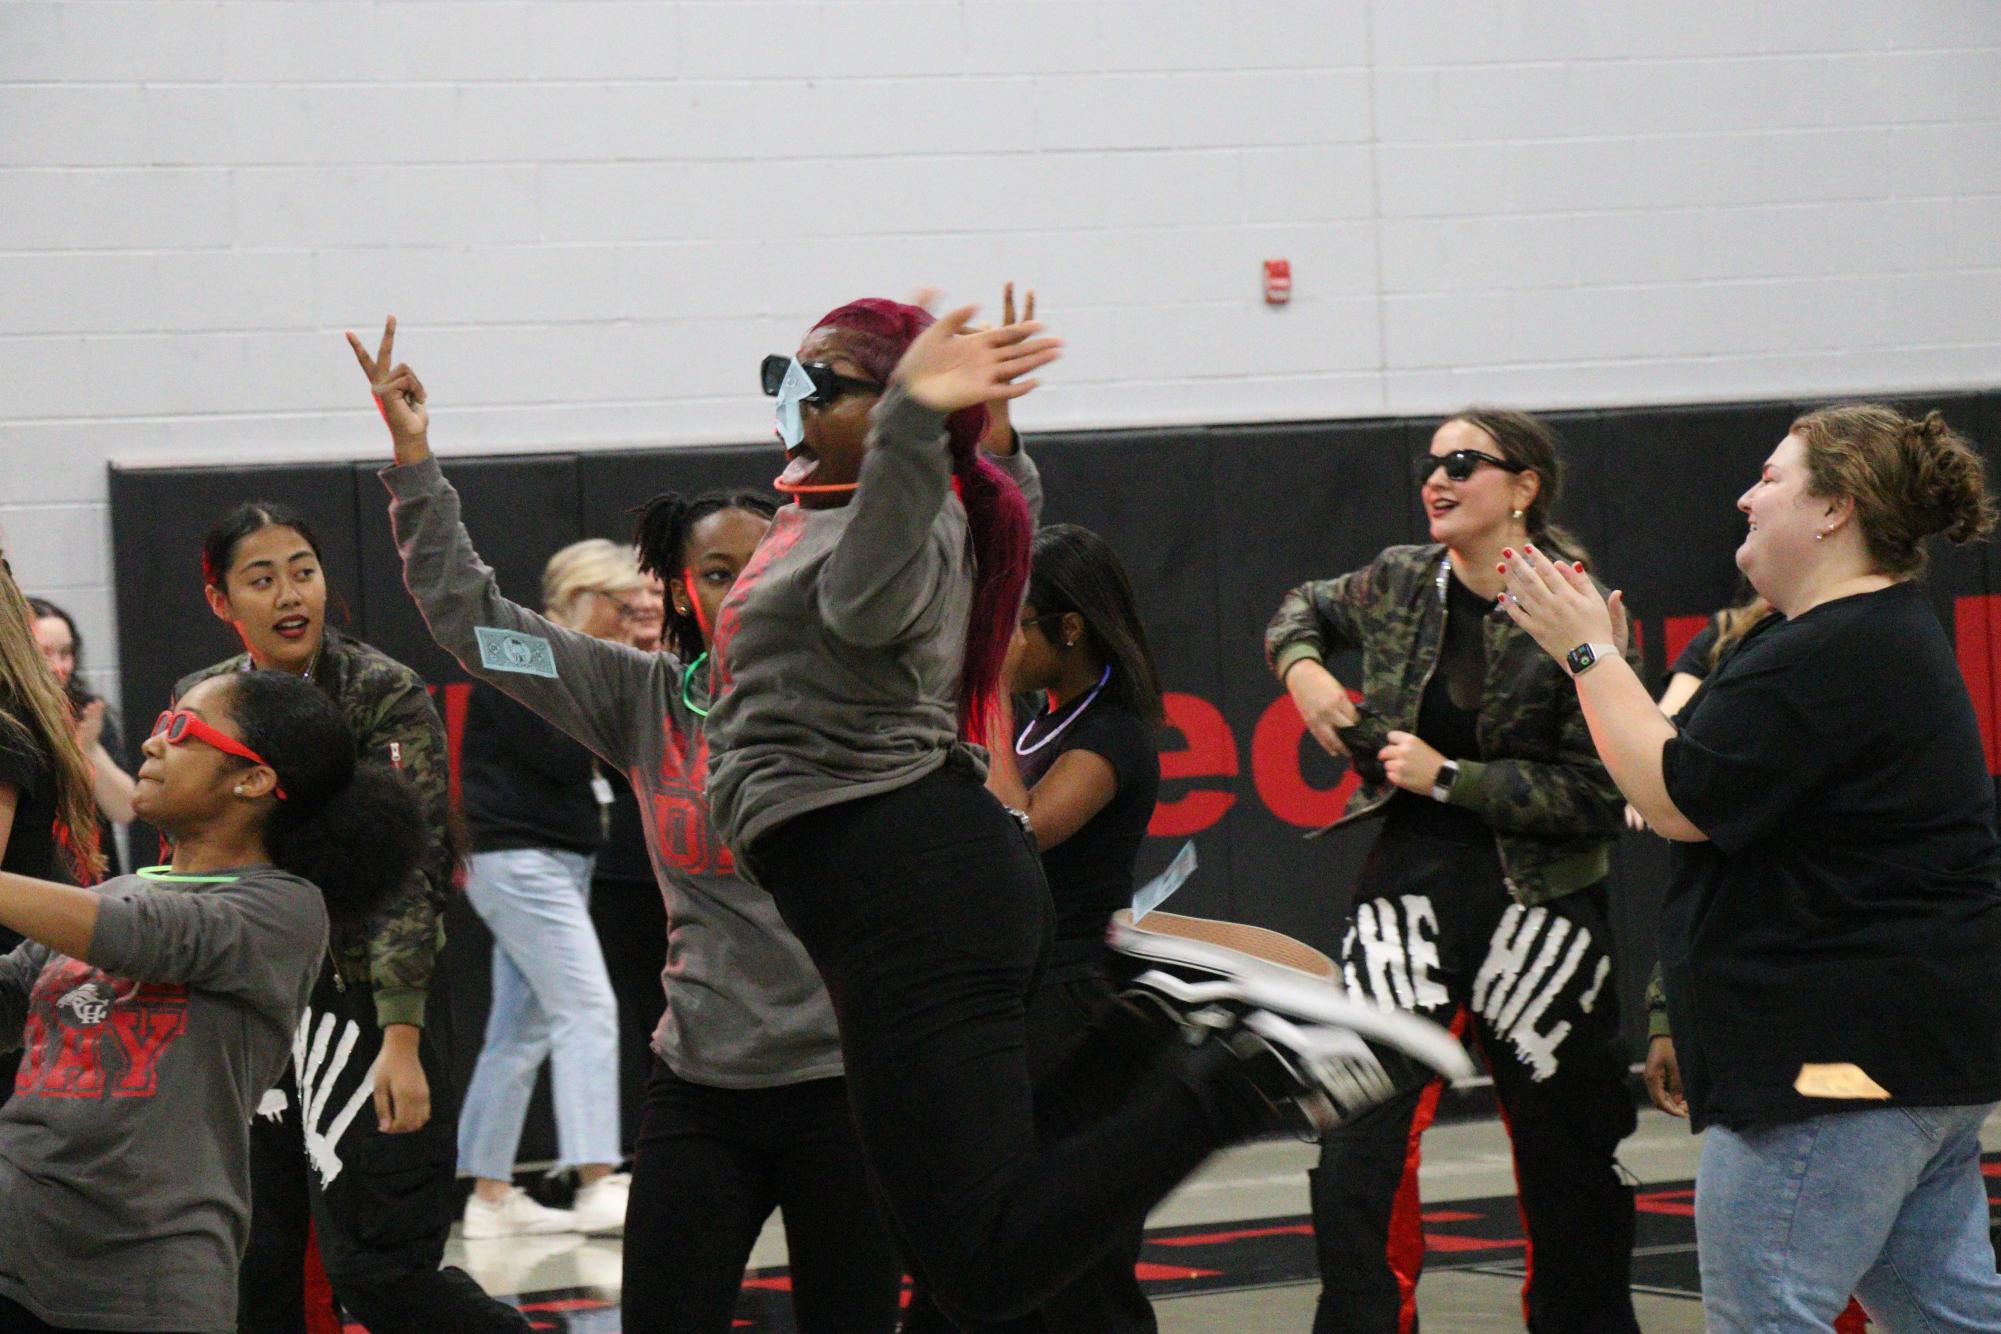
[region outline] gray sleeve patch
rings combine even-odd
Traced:
[[[487,670],[533,675],[554,679],[558,677],[552,646],[547,639],[515,631],[476,625],[475,630],[480,652],[481,664]]]

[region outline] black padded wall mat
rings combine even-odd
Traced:
[[[1102,531],[1128,562],[1173,701],[1175,723],[1163,738],[1163,807],[1142,870],[1157,870],[1187,837],[1196,839],[1203,866],[1176,906],[1265,923],[1331,950],[1367,830],[1305,844],[1298,835],[1338,805],[1346,772],[1303,736],[1261,662],[1261,629],[1285,591],[1300,582],[1357,567],[1388,543],[1425,540],[1409,465],[1427,447],[1436,419],[1397,419],[1029,436],[1047,484],[1046,522],[1080,522]],[[320,529],[331,585],[352,611],[350,628],[447,687],[464,677],[431,643],[402,589],[374,461],[355,465],[112,470],[112,513],[127,718],[150,720],[175,677],[233,649],[199,596],[199,536],[230,503],[260,495],[299,506]],[[1709,613],[1740,593],[1732,555],[1744,532],[1735,502],[1803,404],[1762,402],[1549,413],[1565,440],[1569,475],[1558,517],[1583,539],[1599,577],[1627,592],[1654,673]],[[542,561],[579,535],[629,536],[631,508],[658,491],[768,485],[781,463],[775,446],[763,443],[744,447],[524,455],[448,460],[476,544],[514,598],[537,602]],[[1990,766],[2001,772],[2001,550],[1937,551],[1929,585],[1990,735]],[[1652,961],[1653,917],[1665,871],[1664,845],[1635,835],[1622,844],[1614,899],[1629,1030],[1637,1049],[1644,1022],[1634,1001]],[[2001,479],[2001,391],[1900,398],[1903,407],[1936,406],[1978,441]],[[485,962],[476,922],[468,915],[453,965],[473,1003],[460,1009],[463,1046],[476,1047]]]

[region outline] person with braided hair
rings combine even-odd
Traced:
[[[1918,582],[1931,536],[1962,544],[1988,535],[1996,520],[1979,455],[1934,412],[1914,420],[1887,406],[1860,404],[1819,409],[1798,418],[1737,504],[1749,522],[1736,564],[1778,614],[1758,622],[1670,721],[1617,651],[1624,621],[1576,567],[1528,546],[1503,553],[1507,613],[1568,670],[1596,749],[1619,788],[1676,853],[1660,929],[1663,983],[1690,1121],[1705,1134],[1697,1177],[1696,1225],[1706,1327],[1718,1331],[1827,1330],[1854,1293],[1875,1323],[1894,1330],[1985,1331],[2001,1328],[2001,1276],[1996,1275],[1978,1133],[2001,1098],[2001,843],[1978,720],[1951,647]]]
[[[504,599],[460,519],[459,498],[431,453],[421,384],[393,359],[393,319],[376,357],[353,345],[391,431],[396,464],[383,472],[407,586],[435,639],[476,678],[500,689],[586,746],[637,794],[647,851],[666,911],[665,1009],[658,1010],[624,1228],[623,1328],[630,1334],[722,1334],[730,1328],[746,1262],[764,1222],[776,1208],[786,1223],[794,1312],[804,1334],[885,1334],[896,1324],[901,1267],[880,1214],[849,1115],[838,1036],[825,987],[768,895],[743,880],[708,817],[706,719],[714,698],[709,646],[722,599],[767,534],[775,508],[770,498],[748,491],[657,496],[645,506],[634,536],[642,567],[664,582],[669,596],[662,641],[655,651],[577,633]]]

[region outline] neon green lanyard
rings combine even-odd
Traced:
[[[134,873],[141,877],[153,881],[177,883],[233,883],[242,877],[234,875],[189,875],[173,873],[169,866],[160,865],[140,868]]]
[[[710,710],[695,703],[691,695],[692,682],[696,674],[709,659],[709,653],[705,651],[686,667],[684,673],[681,691],[683,703],[695,716],[702,718],[709,716]]]

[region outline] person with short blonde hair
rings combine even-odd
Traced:
[[[1798,418],[1737,504],[1749,522],[1736,564],[1778,614],[1755,624],[1671,722],[1615,651],[1625,618],[1572,567],[1530,547],[1505,557],[1509,614],[1569,669],[1595,744],[1617,784],[1652,827],[1676,844],[1674,874],[1662,911],[1661,972],[1692,1125],[1707,1130],[1697,1178],[1696,1215],[1706,1327],[1715,1331],[1827,1330],[1854,1292],[1873,1321],[1889,1329],[2001,1329],[2001,1282],[1990,1237],[1978,1131],[2001,1097],[2001,844],[1978,720],[1944,631],[1915,579],[1933,535],[1961,544],[1987,535],[1996,521],[1980,458],[1936,411],[1915,419],[1883,405],[1826,407]]]
[[[622,1155],[618,1102],[617,1002],[588,908],[593,862],[604,838],[610,788],[584,747],[488,681],[478,680],[471,691],[462,746],[462,803],[474,850],[467,863],[467,897],[493,935],[491,997],[484,1042],[467,1090],[459,1127],[459,1172],[475,1179],[464,1215],[464,1234],[473,1241],[536,1233],[617,1231],[624,1223],[627,1178],[615,1171]],[[595,639],[617,641],[644,585],[633,550],[599,537],[567,544],[548,559],[540,582],[549,621]],[[560,1166],[576,1169],[581,1183],[573,1210],[546,1209],[513,1184],[515,1157],[534,1084],[543,1061],[549,1062]]]

